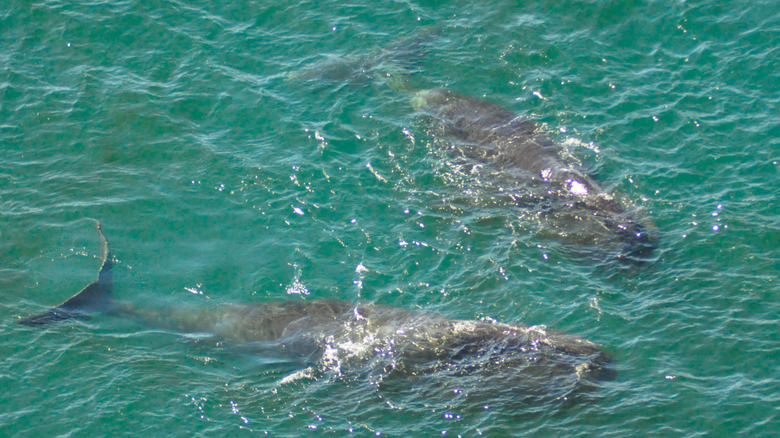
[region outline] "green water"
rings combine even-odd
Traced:
[[[780,79],[780,6],[774,0],[626,1],[341,2],[39,1],[8,0],[0,6],[0,380],[0,435],[5,436],[343,436],[777,436],[780,432],[779,251]],[[361,376],[285,379],[297,369],[107,317],[31,330],[15,321],[60,302],[92,281],[99,266],[100,249],[93,225],[83,218],[100,218],[115,254],[116,294],[144,300],[203,305],[285,299],[364,301],[455,318],[538,324],[596,341],[614,356],[617,377],[576,403],[523,404],[501,397],[474,400],[465,395],[427,399],[425,387],[386,393]],[[659,239],[655,263],[632,267],[575,257],[565,242],[539,234],[515,207],[501,202],[500,187],[460,169],[410,103],[415,90],[440,86],[499,104],[539,122],[611,191],[654,223]]]

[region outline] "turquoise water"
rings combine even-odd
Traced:
[[[779,252],[780,220],[778,175],[780,84],[780,6],[773,0],[448,2],[326,2],[40,1],[9,0],[0,5],[0,369],[0,436],[84,436],[153,434],[157,436],[352,435],[361,436],[777,436],[780,432]],[[84,218],[101,219],[115,256],[116,294],[132,299],[198,305],[326,298],[378,304],[461,319],[539,324],[597,342],[614,357],[617,375],[577,402],[522,403],[506,398],[428,397],[429,386],[387,392],[359,374],[290,380],[298,368],[105,317],[32,330],[15,321],[66,299],[95,278],[101,253],[93,225]],[[437,86],[486,100],[537,121],[610,191],[653,224],[659,238],[654,263],[632,266],[589,258],[540,228],[502,195],[501,184],[466,170],[444,150],[448,143],[411,105],[415,91]]]

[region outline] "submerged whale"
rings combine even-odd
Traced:
[[[65,302],[42,313],[19,319],[20,324],[35,327],[72,319],[86,319],[97,313],[138,319],[152,326],[192,335],[242,352],[309,365],[308,370],[315,373],[346,372],[369,373],[375,381],[398,382],[421,376],[433,377],[434,383],[449,375],[457,379],[474,377],[474,391],[512,391],[554,393],[556,397],[566,396],[611,375],[610,357],[595,344],[579,337],[548,330],[544,327],[452,319],[373,304],[325,300],[271,302],[241,305],[235,304],[198,308],[136,305],[113,297],[112,264],[107,242],[99,224],[97,228],[101,239],[103,260],[97,279]],[[494,389],[486,389],[487,382],[493,382]]]
[[[653,254],[657,239],[610,194],[603,190],[591,176],[564,160],[561,147],[544,134],[536,122],[514,114],[502,106],[482,100],[457,94],[442,88],[418,92],[414,97],[413,106],[436,120],[446,134],[458,140],[449,147],[464,158],[475,163],[486,164],[514,183],[511,202],[530,211],[531,215],[543,220],[561,240],[613,250],[617,259],[643,262]]]

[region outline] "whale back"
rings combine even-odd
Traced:
[[[605,191],[591,175],[565,160],[562,146],[550,138],[536,122],[515,114],[497,104],[441,89],[418,92],[413,99],[413,106],[431,118],[447,139],[455,139],[446,148],[469,163],[484,165],[490,169],[490,178],[500,181],[502,194],[510,193],[511,202],[522,209],[521,217],[537,221],[547,233],[571,244],[605,249],[614,254],[618,260],[641,264],[650,260],[658,241],[650,230],[655,228],[640,221],[619,202],[612,193]]]

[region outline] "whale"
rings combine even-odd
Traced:
[[[534,218],[545,223],[550,234],[567,243],[605,250],[617,260],[641,263],[650,260],[657,245],[657,237],[649,220],[642,223],[618,201],[614,195],[604,190],[592,176],[564,158],[564,148],[545,134],[537,122],[515,114],[503,106],[484,100],[458,94],[448,89],[432,89],[417,92],[412,99],[412,106],[427,117],[448,138],[455,140],[447,144],[448,149],[466,161],[488,166],[503,178],[511,192],[509,203],[525,208],[524,218]]]
[[[21,325],[38,328],[98,317],[132,318],[150,327],[168,330],[184,337],[245,354],[295,364],[299,375],[371,375],[374,382],[381,381],[391,386],[406,388],[413,382],[428,379],[433,386],[442,379],[460,382],[465,378],[474,383],[473,391],[499,391],[509,388],[524,395],[541,392],[559,397],[576,393],[613,377],[612,357],[596,344],[578,336],[555,331],[539,325],[506,324],[492,321],[452,319],[426,312],[418,312],[367,302],[354,302],[323,299],[287,300],[242,304],[233,303],[204,306],[151,305],[119,299],[113,294],[112,257],[100,223],[96,226],[101,240],[102,262],[97,278],[78,293],[57,306],[18,320]]]

